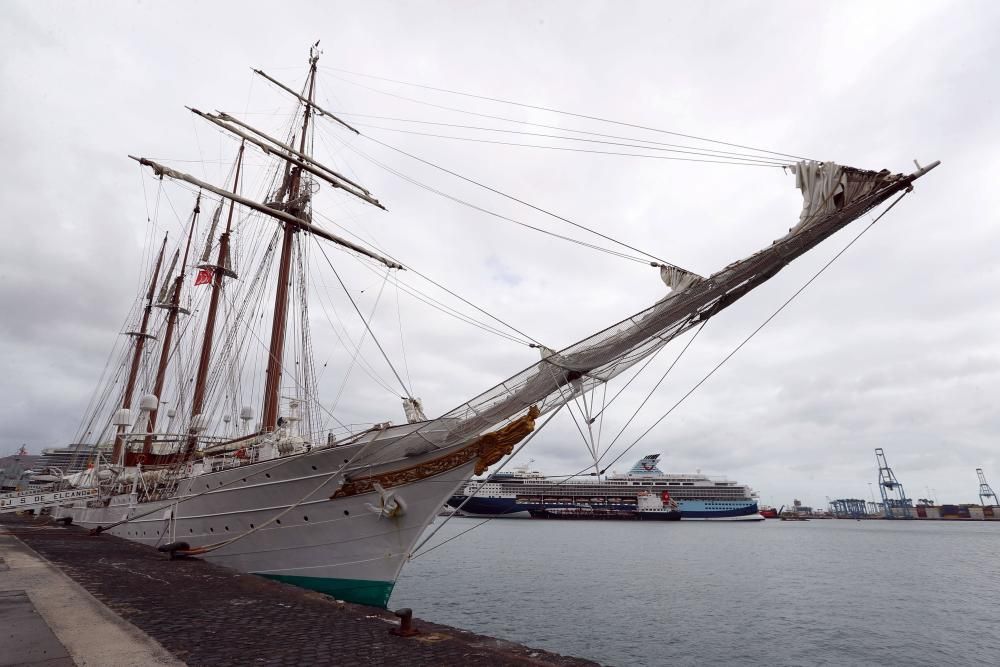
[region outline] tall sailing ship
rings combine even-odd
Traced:
[[[357,129],[316,102],[317,51],[313,50],[304,87],[298,91],[258,69],[256,73],[297,105],[286,135],[276,137],[231,114],[191,111],[240,143],[229,182],[218,186],[145,157],[134,158],[158,177],[191,190],[194,202],[176,251],[164,237],[149,257],[150,272],[127,333],[129,345],[116,372],[111,368],[84,421],[95,465],[60,479],[59,488],[96,489],[98,494],[55,509],[56,518],[105,533],[366,604],[385,606],[399,574],[422,534],[441,508],[473,475],[480,475],[525,444],[560,408],[594,396],[593,390],[645,362],[673,340],[716,315],[853,220],[906,191],[937,162],[907,175],[807,161],[789,165],[806,202],[799,220],[788,233],[752,255],[705,277],[656,259],[649,262],[669,290],[661,300],[559,351],[537,344],[542,359],[442,415],[429,419],[402,379],[404,425],[385,421],[364,426],[322,427],[326,408],[316,395],[317,379],[309,322],[309,256],[324,253],[331,245],[386,276],[404,270],[404,264],[361,241],[333,233],[312,203],[321,189],[382,209],[382,203],[361,184],[317,160],[312,150],[317,122],[357,135]],[[261,199],[243,195],[247,154],[274,162]],[[375,336],[355,304],[368,336]],[[191,288],[202,290],[195,304]]]

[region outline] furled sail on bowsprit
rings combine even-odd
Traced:
[[[804,161],[793,166],[797,187],[803,191],[803,209],[799,222],[786,235],[749,257],[729,265],[705,279],[676,267],[663,267],[660,274],[674,291],[651,307],[562,350],[546,356],[537,363],[407,436],[417,451],[426,451],[425,442],[439,448],[449,447],[515,417],[536,405],[542,415],[634,366],[689,329],[704,322],[779,272],[782,268],[854,220],[899,193],[910,188],[912,182],[937,165],[937,161],[909,175],[860,170],[831,163]]]

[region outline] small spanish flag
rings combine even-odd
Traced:
[[[200,269],[195,280],[194,286],[205,284],[210,284],[214,278],[212,269]]]

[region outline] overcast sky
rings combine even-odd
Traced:
[[[152,227],[145,219],[155,185],[126,155],[145,154],[221,184],[236,145],[190,115],[183,105],[230,111],[274,129],[291,106],[249,71],[258,66],[297,87],[304,81],[309,44],[322,39],[318,101],[339,112],[495,127],[514,125],[409,102],[400,97],[567,128],[667,141],[675,137],[343,74],[336,68],[586,114],[867,168],[912,171],[914,159],[944,163],[615,467],[625,469],[642,453],[662,452],[668,470],[726,475],[752,485],[769,504],[825,503],[825,497],[867,497],[876,476],[873,447],[883,446],[898,476],[914,499],[934,490],[943,502],[977,502],[975,468],[981,465],[1000,487],[1000,310],[1000,229],[998,225],[1000,8],[996,2],[680,3],[506,2],[368,3],[80,3],[8,1],[0,4],[0,196],[3,212],[0,281],[0,455],[26,443],[32,452],[70,442],[141,280],[139,262],[152,229],[178,231],[171,212]],[[527,222],[583,239],[579,231],[325,125],[316,156],[360,179],[390,209],[387,214],[331,194],[324,214],[553,348],[563,347],[654,302],[666,293],[655,270],[526,231],[420,190],[337,144],[341,140],[424,183]],[[647,159],[465,142],[390,132],[369,125],[484,137],[481,133],[346,116],[366,125],[363,132],[705,275],[766,245],[793,226],[801,203],[791,177],[778,169]],[[397,320],[394,293],[375,319],[397,364],[403,362],[398,329],[402,320],[409,377],[431,416],[439,415],[537,360],[537,352],[478,331],[401,296]],[[619,443],[630,443],[854,236],[866,222],[859,221],[711,322]],[[571,421],[561,416],[521,457],[550,474],[576,472],[588,459]],[[340,416],[403,421],[398,399],[358,383]],[[674,345],[624,395],[606,429],[623,422],[677,353]],[[317,357],[334,359],[334,338],[315,322]],[[378,283],[369,273],[369,284],[353,284],[362,309],[371,308]],[[191,202],[177,188],[170,195],[182,218]],[[335,368],[320,389],[336,393]],[[508,141],[543,144],[543,139],[501,137]]]

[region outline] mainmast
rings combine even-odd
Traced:
[[[122,408],[128,410],[131,406],[137,377],[146,338],[155,338],[147,333],[148,321],[152,310],[159,273],[164,255],[168,235],[165,234],[155,265],[146,296],[146,302],[138,331],[131,331],[126,334],[134,338],[135,342],[132,361],[122,401]],[[124,439],[125,425],[118,425],[111,460],[113,464],[117,464],[122,454]]]
[[[284,226],[270,342],[265,384],[261,431],[270,432],[276,430],[278,418],[282,365],[286,330],[288,293],[294,236],[300,227],[285,221]],[[291,170],[289,176],[282,185],[277,200],[282,203],[285,211],[297,218],[307,221],[309,196],[300,192],[302,167],[296,164]],[[318,52],[314,46],[310,54],[310,70],[298,153],[305,155],[309,123],[313,106],[318,56]]]
[[[191,411],[191,427],[192,435],[188,440],[182,458],[188,458],[194,450],[197,433],[205,428],[205,419],[202,415],[216,322],[219,299],[223,288],[223,278],[226,276],[235,277],[229,262],[229,243],[235,204],[231,199],[225,230],[219,238],[219,249],[215,265],[201,265],[202,270],[211,270],[213,274],[212,289],[196,379]],[[244,153],[245,144],[241,143],[236,165],[233,187],[233,191],[237,192]]]
[[[179,313],[182,309],[180,305],[180,300],[186,267],[193,234],[200,211],[201,194],[199,191],[192,214],[188,237],[186,243],[182,262],[177,276],[170,291],[158,306],[168,310],[167,324],[162,345],[154,388],[152,393],[160,400],[166,375],[173,335]],[[152,434],[155,430],[158,408],[150,413],[147,432],[143,447],[143,455],[149,456],[152,446]],[[171,271],[178,257],[179,250],[175,255],[171,267]]]

